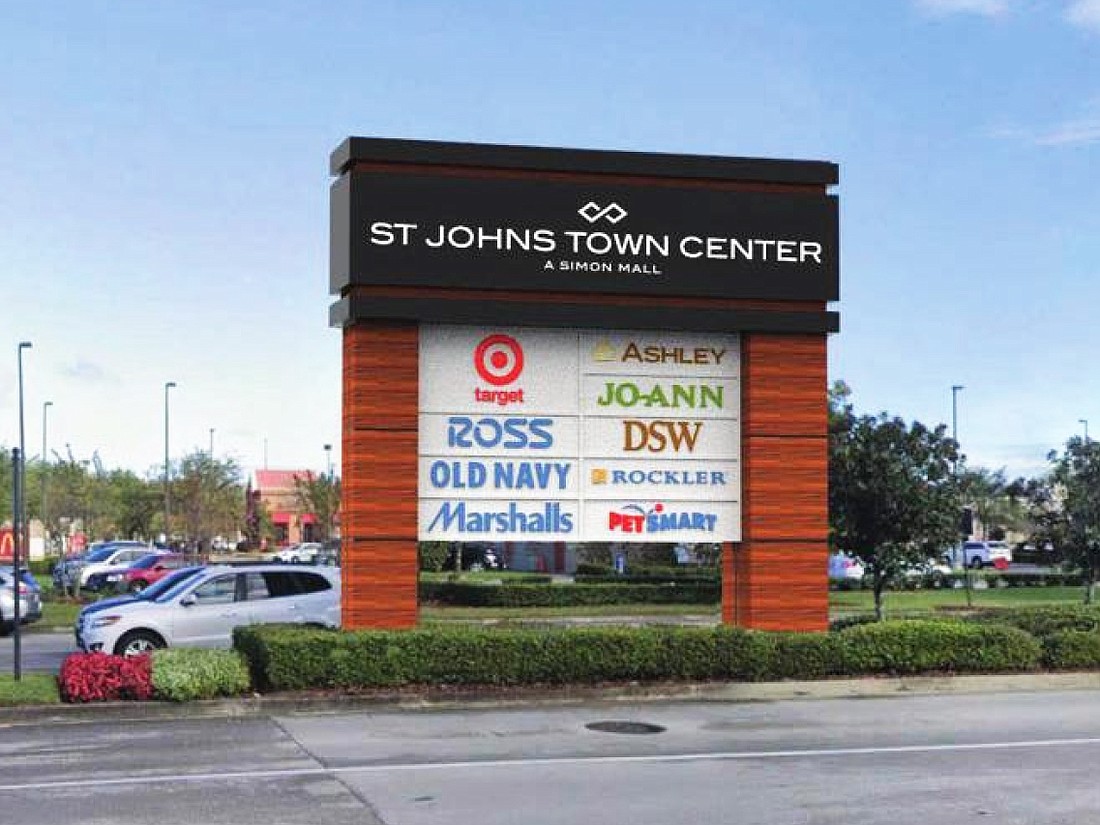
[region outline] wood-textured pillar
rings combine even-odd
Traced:
[[[724,546],[722,621],[760,630],[826,630],[828,625],[827,379],[826,335],[746,333],[742,339],[742,543]]]
[[[343,381],[342,598],[342,625],[347,629],[413,627],[418,621],[417,494],[418,382],[418,327],[416,323],[362,322],[346,327],[343,334]]]

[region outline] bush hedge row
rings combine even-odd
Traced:
[[[244,660],[238,651],[188,648],[172,648],[153,651],[151,655],[126,657],[97,653],[72,653],[63,661],[57,681],[61,700],[72,703],[82,703],[134,699],[141,700],[154,698],[172,701],[185,701],[239,695],[247,692],[250,686],[249,672]]]
[[[721,598],[721,587],[717,581],[687,582],[682,583],[646,584],[573,584],[569,586],[516,584],[491,585],[460,582],[421,582],[419,588],[420,602],[457,606],[486,607],[558,607],[629,604],[717,604]]]
[[[657,680],[717,680],[750,681],[818,678],[836,675],[1001,672],[1026,671],[1039,667],[1044,651],[1036,639],[1018,628],[949,620],[912,620],[859,626],[829,634],[770,633],[730,627],[562,628],[547,630],[471,627],[346,632],[283,626],[254,626],[235,630],[235,646],[246,656],[254,685],[266,690],[390,688],[408,685],[509,686],[533,684],[550,685]]]

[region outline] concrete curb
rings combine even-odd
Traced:
[[[572,705],[593,702],[613,703],[669,701],[744,702],[980,694],[1018,692],[1100,690],[1100,672],[962,676],[931,676],[750,683],[656,683],[550,689],[452,690],[431,689],[351,695],[287,694],[184,703],[150,702],[120,702],[79,705],[36,705],[0,707],[0,728],[28,725],[199,718],[237,718],[364,711],[418,711]]]

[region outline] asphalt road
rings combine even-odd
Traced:
[[[73,633],[43,633],[37,632],[29,633],[25,631],[21,634],[22,670],[27,673],[38,672],[57,674],[66,655],[77,650]],[[10,635],[0,639],[0,673],[11,674],[13,667],[13,640]]]
[[[273,717],[52,724],[0,728],[0,806],[6,821],[42,824],[81,822],[235,825],[383,823],[390,825],[513,825],[718,823],[816,825],[995,822],[999,825],[1100,822],[1100,736],[1099,691],[768,702],[612,703],[482,710],[351,712]],[[599,733],[586,726],[603,720],[647,723],[664,729],[653,734]]]

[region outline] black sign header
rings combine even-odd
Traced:
[[[406,285],[540,291],[692,296],[748,299],[833,301],[838,299],[838,222],[836,197],[827,194],[795,191],[737,191],[699,186],[599,184],[540,178],[518,179],[363,170],[351,168],[333,184],[331,198],[332,225],[330,286],[338,294],[355,285]]]

